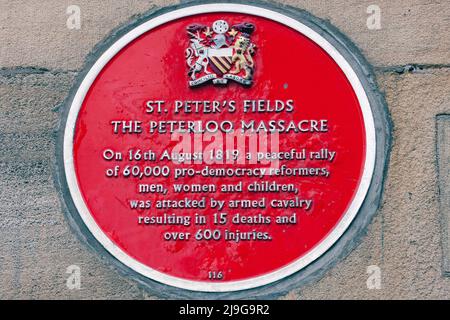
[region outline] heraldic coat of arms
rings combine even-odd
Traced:
[[[199,24],[192,24],[187,27],[187,32],[189,39],[189,46],[186,50],[186,59],[189,70],[188,69],[189,85],[192,87],[211,81],[215,84],[227,84],[228,80],[232,80],[246,86],[251,85],[253,79],[254,65],[253,56],[255,52],[255,47],[250,38],[255,29],[253,24],[245,22],[234,25],[230,28],[227,22],[223,20],[218,20],[213,23],[211,27]]]

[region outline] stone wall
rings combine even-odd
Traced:
[[[0,267],[0,299],[76,299],[155,298],[135,283],[123,276],[84,245],[69,226],[61,207],[59,196],[53,181],[55,140],[60,108],[88,53],[115,28],[152,8],[177,3],[176,1],[112,0],[98,1],[78,0],[14,1],[0,0]],[[450,298],[450,279],[442,275],[441,215],[439,208],[438,175],[436,167],[436,115],[450,112],[450,2],[423,0],[390,1],[386,0],[330,0],[309,1],[291,0],[283,3],[306,10],[320,18],[327,20],[348,36],[360,49],[374,68],[379,86],[385,95],[393,123],[393,141],[382,206],[359,246],[347,257],[327,272],[322,279],[288,293],[284,298],[291,299],[362,299]],[[77,264],[81,269],[81,289],[68,290],[66,268]],[[374,30],[367,27],[367,6],[377,4],[381,10],[381,29]],[[81,29],[69,29],[66,24],[68,16],[66,9],[73,3],[81,8]],[[381,289],[369,289],[367,267],[377,265],[381,271]]]

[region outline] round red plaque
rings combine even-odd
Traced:
[[[277,12],[254,6],[234,4],[211,4],[183,8],[159,15],[132,29],[110,46],[95,62],[84,77],[71,101],[64,133],[64,172],[71,198],[83,222],[98,242],[113,256],[137,273],[164,284],[195,291],[222,292],[255,288],[284,278],[304,268],[320,257],[338,241],[356,216],[367,194],[374,170],[376,145],[374,121],[367,94],[352,66],[334,46],[318,33],[301,22]]]

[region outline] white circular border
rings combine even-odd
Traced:
[[[358,77],[353,69],[340,53],[325,39],[315,31],[298,21],[282,14],[271,10],[249,5],[224,3],[217,3],[192,6],[175,10],[158,16],[138,26],[123,36],[106,50],[94,64],[84,78],[73,99],[68,115],[64,135],[63,155],[64,159],[64,168],[68,187],[74,203],[82,219],[92,234],[103,246],[106,250],[121,262],[135,271],[144,276],[167,285],[189,290],[208,292],[225,292],[249,289],[265,285],[289,276],[305,267],[321,256],[339,239],[349,226],[356,215],[365,198],[371,182],[375,163],[376,144],[374,119],[366,93]],[[366,156],[363,173],[357,193],[347,211],[330,234],[304,256],[281,268],[266,274],[244,280],[225,282],[220,283],[188,280],[168,275],[155,270],[145,265],[128,255],[112,242],[103,232],[91,215],[82,197],[75,172],[73,157],[73,143],[75,126],[79,110],[90,87],[105,65],[123,48],[129,43],[146,32],[158,26],[179,18],[200,14],[215,12],[242,13],[267,18],[292,28],[304,35],[316,43],[330,55],[343,71],[354,89],[362,109],[366,132]]]

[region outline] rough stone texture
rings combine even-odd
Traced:
[[[68,225],[61,211],[60,201],[53,183],[53,163],[55,132],[58,116],[58,105],[65,97],[75,76],[71,73],[63,73],[57,74],[45,73],[43,74],[22,74],[11,77],[0,77],[0,143],[2,152],[0,154],[0,236],[2,243],[0,247],[0,299],[25,298],[142,298],[148,295],[139,290],[136,285],[119,276],[82,246]],[[82,290],[68,290],[66,286],[66,268],[71,265],[78,265],[81,269]]]
[[[436,161],[436,141],[435,120],[436,114],[450,113],[450,69],[444,68],[403,74],[387,72],[377,74],[379,83],[386,96],[394,125],[391,160],[386,183],[382,207],[361,245],[348,256],[344,261],[328,272],[326,276],[318,282],[288,295],[289,298],[311,299],[318,298],[331,298],[430,299],[448,299],[450,295],[450,279],[442,276],[441,217],[439,212]],[[368,276],[366,270],[369,265],[378,265],[382,272],[382,290],[368,290],[366,284]]]
[[[439,204],[442,223],[441,222],[442,230],[443,269],[446,276],[450,275],[450,219],[448,209],[450,206],[450,172],[447,167],[450,163],[450,114],[440,114],[437,117],[436,131],[437,129],[437,146],[436,150],[437,154],[438,178],[439,194]]]
[[[165,1],[161,0],[153,1],[137,0],[117,1],[113,0],[95,1],[84,0],[78,1],[64,0],[49,0],[37,2],[30,0],[12,1],[0,0],[0,38],[2,42],[0,50],[0,63],[2,67],[33,66],[63,70],[79,70],[82,66],[86,56],[92,49],[94,45],[100,41],[114,29],[138,14],[158,6],[174,4],[178,1],[169,0]],[[80,7],[81,13],[81,30],[67,28],[66,23],[69,16],[66,12],[68,5],[76,5]]]
[[[53,182],[53,166],[55,135],[59,108],[86,56],[98,42],[112,30],[132,17],[157,5],[174,3],[170,1],[76,1],[82,11],[82,30],[66,29],[66,8],[72,1],[0,1],[0,192],[0,298],[86,298],[129,299],[153,297],[113,269],[83,245],[68,225],[61,208],[57,192]],[[349,256],[330,270],[321,280],[293,291],[283,298],[287,299],[362,298],[433,298],[450,299],[450,279],[442,276],[441,224],[438,201],[435,116],[440,113],[450,113],[450,5],[448,1],[409,0],[398,2],[384,0],[374,1],[292,1],[284,2],[308,10],[318,17],[327,19],[354,41],[374,66],[380,88],[385,94],[394,125],[392,151],[382,206],[362,242]],[[382,30],[368,30],[366,26],[368,4],[378,4],[382,10]],[[66,286],[66,268],[74,264],[81,267],[81,290],[69,290]],[[382,289],[369,291],[366,284],[368,276],[366,270],[369,265],[378,265],[382,272]]]

